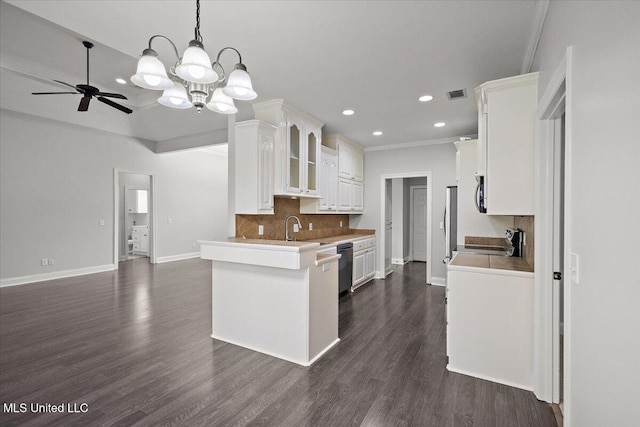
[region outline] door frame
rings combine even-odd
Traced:
[[[384,234],[386,217],[385,208],[385,195],[386,189],[385,180],[399,178],[416,178],[427,177],[427,251],[426,284],[430,284],[432,279],[432,202],[433,204],[432,191],[433,183],[431,171],[420,171],[416,172],[382,174],[380,177],[380,219],[378,232],[379,236],[380,252],[377,257],[377,261],[376,278],[385,278],[385,260],[384,258],[385,238]]]
[[[410,208],[409,217],[409,228],[410,226],[409,235],[409,257],[410,261],[414,261],[413,254],[414,230],[413,219],[414,197],[413,193],[414,189],[427,189],[428,194],[429,185],[416,185],[409,187]],[[427,227],[427,236],[429,235],[429,231]],[[427,239],[428,242],[428,236]]]
[[[555,149],[561,135],[556,128],[564,109],[565,119],[564,144],[565,148],[564,175],[564,228],[563,232],[564,316],[564,365],[563,408],[564,426],[571,426],[571,302],[571,290],[574,280],[571,274],[571,182],[572,173],[571,160],[573,109],[572,99],[573,87],[573,47],[568,47],[565,55],[556,70],[540,99],[537,111],[536,142],[536,181],[535,244],[534,307],[534,392],[539,399],[553,403],[558,394],[554,386],[554,374],[559,368],[554,361],[554,340],[557,336],[555,332],[559,327],[559,320],[554,315],[553,245],[554,183],[554,172],[553,161]]]
[[[149,223],[150,227],[149,234],[150,239],[149,246],[149,258],[151,264],[157,264],[156,235],[156,202],[155,187],[156,179],[155,174],[151,173],[125,170],[114,168],[113,172],[114,176],[113,183],[114,181],[113,194],[114,201],[113,222],[114,226],[113,231],[113,263],[116,270],[119,268],[119,255],[120,235],[119,230],[120,196],[119,173],[146,175],[150,177],[150,187],[149,198],[150,214]],[[126,194],[125,196],[125,204],[126,202]]]

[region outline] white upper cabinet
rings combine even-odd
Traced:
[[[363,182],[364,174],[364,152],[361,146],[339,134],[326,135],[327,145],[332,147],[335,146],[339,155],[339,177],[342,178],[354,180],[359,182]]]
[[[267,123],[255,119],[243,122],[236,123],[235,133],[236,137],[235,176],[236,189],[235,194],[235,214],[274,214],[274,156],[276,127]]]
[[[321,211],[337,211],[337,197],[338,175],[338,154],[333,150],[323,146],[321,149],[321,163],[320,168],[321,180],[319,186],[319,193],[321,197],[318,203],[318,209]]]
[[[252,105],[257,119],[276,126],[276,131],[274,151],[274,195],[280,195],[302,197],[319,197],[318,192],[321,172],[319,168],[320,148],[322,141],[321,129],[324,123],[312,116],[288,104],[282,98]]]
[[[479,123],[477,175],[484,176],[484,184],[485,206],[489,215],[534,215],[534,142],[538,87],[538,73],[532,73],[489,82],[478,87],[475,92],[479,116]]]

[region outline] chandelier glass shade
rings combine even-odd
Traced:
[[[148,47],[143,52],[137,64],[136,74],[131,77],[131,81],[138,86],[147,89],[164,91],[158,102],[162,105],[172,108],[185,109],[195,106],[199,113],[205,105],[210,110],[223,114],[233,114],[238,111],[234,104],[234,100],[252,100],[258,97],[252,86],[252,82],[238,50],[232,47],[225,47],[218,52],[215,62],[212,63],[209,56],[204,49],[200,32],[200,1],[196,0],[196,17],[195,38],[189,42],[189,45],[181,57],[174,43],[168,38],[162,35],[155,35],[150,38]],[[171,76],[170,78],[165,67],[152,47],[152,42],[158,38],[165,39],[172,45],[177,58],[175,66],[169,69]],[[238,56],[238,61],[228,78],[220,62],[221,54],[226,51],[234,51]],[[212,92],[211,99],[207,101]]]

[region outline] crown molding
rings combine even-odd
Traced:
[[[540,39],[550,0],[536,0],[533,24],[527,48],[520,71],[521,74],[526,74],[530,72],[537,48]]]
[[[389,150],[418,147],[436,145],[442,144],[453,143],[461,139],[457,136],[455,137],[427,140],[393,144],[389,144],[371,147],[367,147],[363,150],[366,152],[379,151]],[[473,135],[464,135],[460,137],[467,137],[473,139],[477,139],[477,134]]]

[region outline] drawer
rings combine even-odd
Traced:
[[[133,251],[140,251],[141,249],[141,244],[139,243],[134,243],[133,246]]]
[[[366,248],[371,248],[376,246],[376,238],[371,238],[366,240]]]
[[[360,240],[353,243],[353,251],[355,252],[360,251],[364,249],[366,249],[366,240]]]
[[[133,235],[132,233],[132,239],[134,243],[139,243],[141,240],[142,235],[134,233]]]

